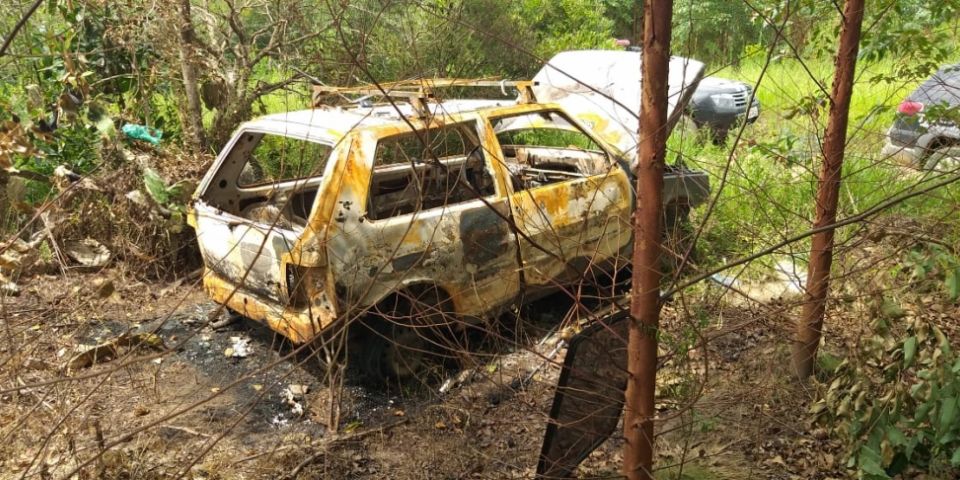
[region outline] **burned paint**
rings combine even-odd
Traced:
[[[464,246],[464,262],[482,267],[501,254],[513,242],[508,223],[504,219],[506,212],[500,212],[489,209],[477,209],[464,212],[460,217],[459,234]]]
[[[207,270],[203,286],[214,300],[259,321],[297,342],[309,341],[337,320],[353,316],[399,290],[422,284],[438,285],[449,297],[456,312],[466,318],[478,318],[513,303],[521,290],[521,269],[528,283],[551,289],[588,265],[612,266],[631,239],[629,209],[633,198],[629,175],[615,164],[602,171],[581,172],[567,180],[544,185],[517,186],[512,181],[511,165],[491,127],[493,119],[528,114],[535,116],[565,111],[560,105],[530,103],[510,105],[448,102],[431,118],[406,117],[383,107],[347,109],[322,108],[256,120],[242,127],[203,180],[188,216],[196,230]],[[380,140],[412,131],[464,125],[475,130],[478,156],[426,158],[390,168],[413,170],[430,164],[438,173],[461,167],[460,177],[473,188],[477,181],[487,181],[482,198],[462,193],[468,186],[458,183],[446,192],[455,199],[423,209],[420,203],[378,216],[370,213],[373,181],[380,171],[374,161]],[[254,147],[242,141],[247,132],[288,136],[329,145],[332,149],[323,175],[250,188],[237,186],[235,180]],[[289,216],[276,199],[311,198],[314,204],[299,208],[309,218],[285,218],[285,225],[265,225],[250,219],[239,205],[274,204],[280,215]],[[609,126],[616,120],[600,116],[585,118],[598,128],[590,137],[610,155],[616,155]],[[666,181],[671,192],[702,191],[699,174],[675,172]],[[570,153],[556,161],[576,162],[592,161],[588,155]],[[309,279],[298,282],[291,272],[309,272]],[[415,193],[422,196],[422,185],[417,183]]]

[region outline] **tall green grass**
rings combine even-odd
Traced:
[[[715,72],[716,76],[741,80],[755,85],[762,112],[757,122],[744,128],[739,142],[733,142],[738,131],[733,131],[727,144],[715,146],[685,132],[675,132],[667,145],[672,153],[668,158],[678,155],[690,166],[709,172],[714,193],[720,192],[714,212],[706,219],[706,208],[696,209],[693,215],[694,223],[703,223],[704,233],[699,246],[706,262],[715,264],[765,248],[809,229],[813,221],[815,195],[821,156],[820,148],[829,110],[827,95],[831,88],[833,64],[825,61],[808,62],[804,67],[799,61],[787,59],[764,65],[761,60],[746,61],[739,69],[728,68]],[[913,78],[879,81],[881,77],[891,78],[897,64],[888,62],[859,65],[851,106],[839,218],[855,215],[896,195],[916,188],[931,177],[903,167],[880,155],[887,129],[893,120],[896,107],[923,79]],[[955,185],[932,194],[913,198],[888,210],[887,215],[898,215],[926,222],[941,222],[948,206],[960,204],[960,186]],[[809,249],[808,240],[784,248],[783,254],[796,254],[802,262]],[[857,231],[856,226],[839,230],[838,241],[843,242]],[[953,225],[951,235],[958,236],[958,228]]]

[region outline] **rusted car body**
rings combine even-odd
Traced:
[[[196,230],[206,269],[203,284],[212,299],[247,317],[261,321],[296,342],[307,342],[339,322],[347,322],[392,297],[427,285],[439,292],[452,314],[465,318],[489,318],[506,307],[577,281],[590,269],[609,271],[624,267],[632,241],[631,216],[635,196],[630,171],[629,125],[613,127],[609,112],[583,103],[568,109],[562,102],[463,100],[436,102],[428,98],[418,108],[399,102],[345,108],[329,106],[263,117],[242,125],[227,145],[198,188],[188,219]],[[708,183],[704,173],[674,168],[665,177],[665,204],[684,207],[696,206],[707,197]],[[703,68],[680,79],[690,91]]]

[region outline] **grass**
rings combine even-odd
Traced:
[[[711,218],[704,218],[706,207],[694,210],[694,224],[705,222],[703,240],[698,244],[709,263],[720,263],[761,249],[809,229],[814,215],[814,201],[820,162],[820,147],[828,114],[828,103],[814,100],[825,97],[818,84],[830,91],[833,64],[825,61],[807,63],[805,67],[798,61],[788,59],[771,63],[764,71],[763,59],[745,62],[739,69],[725,68],[715,76],[738,79],[756,86],[756,94],[762,106],[759,120],[744,129],[740,142],[734,145],[735,130],[726,145],[705,144],[694,136],[679,131],[670,138],[668,159],[680,154],[689,166],[709,171],[714,194],[723,189]],[[857,214],[899,193],[915,188],[923,179],[920,174],[903,168],[880,155],[886,132],[893,119],[896,106],[923,79],[907,79],[894,83],[874,80],[880,76],[891,77],[897,65],[892,62],[859,65],[852,101],[839,214],[840,218]],[[960,204],[960,186],[954,185],[934,193],[914,198],[889,210],[892,214],[941,221],[945,211],[944,204]],[[782,254],[798,256],[801,264],[809,248],[809,240],[783,248]],[[842,242],[856,231],[854,226],[839,230],[837,242]]]

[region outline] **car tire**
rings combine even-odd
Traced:
[[[956,172],[960,167],[960,146],[945,146],[935,150],[928,155],[924,162],[923,170],[940,173]]]
[[[447,333],[455,323],[449,298],[436,287],[430,286],[403,292],[392,296],[377,306],[370,318],[363,322],[368,334],[363,337],[361,367],[367,376],[381,381],[405,384],[416,382],[431,383],[442,372],[445,360],[451,356],[445,352]]]
[[[710,140],[713,145],[719,146],[725,144],[729,135],[729,129],[720,129],[713,127],[707,127],[708,135]]]

